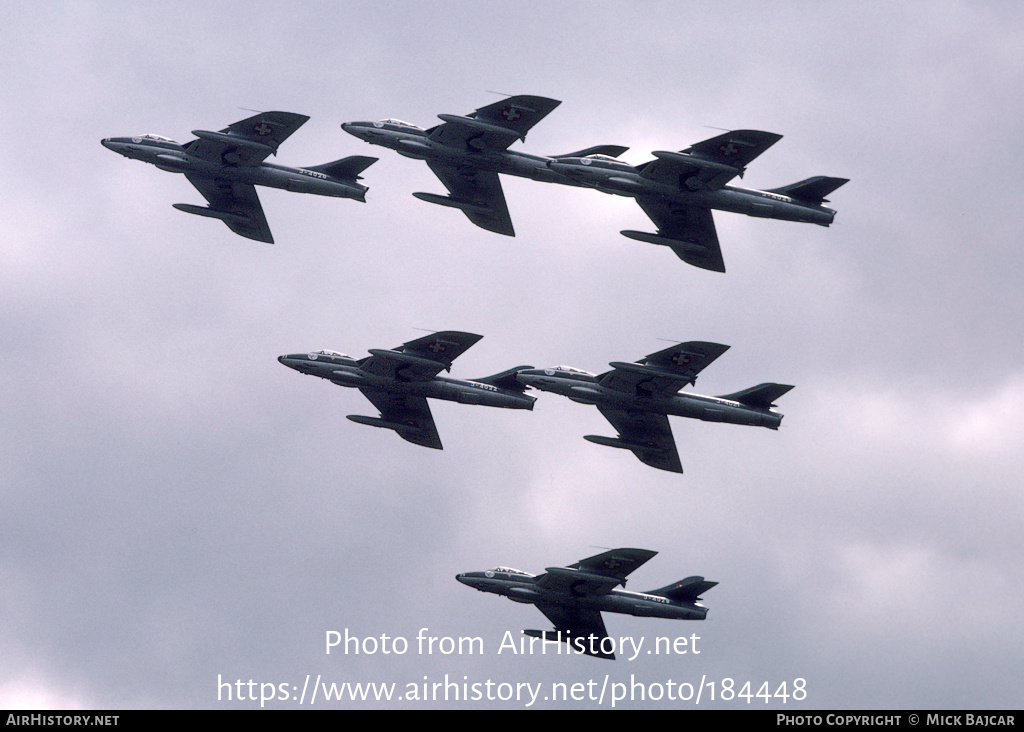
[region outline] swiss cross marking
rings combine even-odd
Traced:
[[[735,154],[739,152],[739,148],[735,146],[731,141],[729,143],[722,145],[719,149],[721,153],[725,156],[730,156]]]
[[[261,122],[253,128],[255,133],[260,136],[265,136],[269,135],[273,132],[273,128],[265,122]]]
[[[522,115],[520,111],[513,106],[509,106],[502,110],[502,114],[507,120],[511,122],[519,119]]]
[[[446,346],[440,341],[436,341],[428,347],[436,353],[440,353],[446,349]]]
[[[680,366],[686,365],[690,363],[691,359],[686,353],[679,352],[672,356],[672,361],[675,365]]]

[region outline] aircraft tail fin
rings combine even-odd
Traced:
[[[808,204],[817,205],[828,202],[825,197],[849,181],[850,179],[822,176],[817,176],[775,189],[771,189],[767,192],[788,196]]]
[[[720,398],[738,402],[747,406],[759,409],[769,409],[775,406],[773,402],[791,390],[795,386],[775,383],[764,383],[727,395],[721,395]]]
[[[550,156],[555,159],[566,158],[576,158],[587,157],[593,155],[603,155],[611,157],[617,157],[629,149],[628,147],[616,145],[598,145],[574,152],[558,155]]]
[[[516,378],[516,374],[520,371],[533,368],[533,366],[527,365],[520,365],[496,374],[485,377],[473,379],[474,381],[491,385],[500,388],[525,393],[527,387]]]
[[[379,159],[375,157],[361,156],[351,156],[321,165],[308,167],[305,169],[325,174],[333,178],[338,178],[350,180],[358,180],[362,178],[359,174]]]
[[[647,594],[666,597],[676,602],[693,603],[701,599],[700,595],[716,586],[718,582],[705,580],[704,576],[691,576],[659,589],[648,591]]]

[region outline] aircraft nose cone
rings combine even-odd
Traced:
[[[342,130],[357,137],[357,138],[364,139],[368,136],[373,136],[365,123],[351,122],[346,122],[341,124]]]

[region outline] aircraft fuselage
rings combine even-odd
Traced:
[[[359,388],[378,389],[389,392],[470,404],[513,409],[532,409],[536,398],[528,395],[475,381],[436,376],[430,380],[404,380],[371,374],[361,370],[357,361],[349,357],[311,353],[307,354],[295,354],[278,357],[281,363],[302,373],[327,379],[340,386]]]
[[[564,178],[549,167],[550,158],[512,151],[491,151],[449,147],[430,139],[425,129],[396,122],[343,122],[342,129],[368,143],[393,149],[405,157],[456,166],[466,166],[485,171],[517,176],[545,182],[579,186],[583,184]]]
[[[638,394],[627,394],[606,388],[599,383],[596,376],[580,372],[568,372],[555,369],[532,369],[519,372],[516,378],[522,383],[540,390],[560,394],[576,402],[622,410],[647,412],[741,425],[761,426],[777,430],[784,416],[771,410],[757,409],[728,399],[687,393],[679,393],[663,396]]]
[[[164,171],[188,174],[210,179],[235,181],[241,183],[282,189],[294,192],[364,200],[367,187],[351,181],[340,180],[318,171],[289,167],[263,162],[257,165],[237,165],[226,159],[220,164],[202,160],[190,155],[182,145],[171,141],[156,140],[144,137],[121,137],[101,140],[104,146],[126,157],[149,163]]]
[[[603,192],[633,198],[642,197],[659,199],[671,204],[679,204],[743,214],[750,216],[811,223],[828,226],[833,222],[836,212],[823,206],[809,204],[790,197],[771,192],[730,186],[725,186],[719,189],[688,189],[684,180],[678,187],[644,178],[637,169],[623,162],[590,158],[562,158],[553,160],[548,165],[552,171],[577,185],[594,188]]]
[[[503,595],[516,602],[531,604],[550,604],[603,612],[611,612],[646,617],[691,620],[704,620],[708,609],[696,604],[677,602],[662,596],[623,590],[613,590],[605,594],[595,595],[577,595],[570,592],[556,592],[539,587],[536,583],[536,576],[523,573],[488,570],[489,571],[463,573],[456,576],[457,580],[480,591]]]

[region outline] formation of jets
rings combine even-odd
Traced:
[[[342,123],[342,129],[366,142],[427,163],[449,194],[415,192],[417,199],[462,211],[474,225],[501,235],[516,235],[499,176],[503,174],[634,198],[657,231],[621,230],[630,239],[670,248],[683,262],[714,272],[726,271],[712,210],[829,226],[836,216],[825,198],[848,180],[818,175],[780,188],[757,190],[728,185],[782,136],[757,130],[732,130],[677,151],[653,151],[653,159],[635,166],[617,159],[629,148],[608,143],[561,155],[535,155],[509,149],[561,103],[556,99],[516,94],[463,115],[438,114],[441,123],[426,129],[396,119]],[[279,356],[279,362],[295,370],[360,390],[378,410],[379,416],[347,415],[353,422],[393,430],[405,441],[439,450],[443,447],[427,401],[432,398],[495,407],[532,410],[537,398],[525,393],[532,387],[596,407],[618,432],[616,436],[583,435],[591,443],[630,450],[644,464],[670,472],[683,473],[668,416],[779,429],[782,418],[774,402],[794,387],[768,382],[715,398],[680,392],[729,347],[701,340],[679,343],[634,362],[610,362],[611,370],[596,374],[564,366],[541,369],[521,365],[484,378],[462,380],[438,375],[483,336],[459,331],[441,331],[386,349],[369,349],[369,356],[357,359],[329,350]],[[287,112],[262,112],[217,131],[193,130],[194,139],[182,144],[156,134],[102,139],[107,149],[185,176],[209,205],[172,204],[183,212],[221,220],[239,236],[270,243],[274,241],[255,188],[259,185],[365,202],[367,187],[357,181],[377,157],[351,156],[322,165],[292,168],[265,162],[309,117]],[[701,621],[707,616],[699,596],[717,584],[697,575],[645,593],[623,591],[627,576],[657,553],[622,547],[535,575],[504,567],[456,575],[462,584],[535,605],[554,624],[554,630],[524,630],[529,637],[568,644],[571,652],[615,659],[601,612]]]
[[[709,271],[726,271],[711,211],[715,210],[829,226],[837,212],[824,206],[828,196],[848,179],[817,176],[790,185],[762,191],[726,185],[744,174],[747,165],[781,138],[778,134],[752,130],[729,131],[677,152],[654,151],[654,159],[635,167],[616,158],[629,148],[618,145],[600,145],[561,155],[541,156],[508,149],[562,102],[534,95],[515,95],[462,115],[439,113],[440,124],[425,129],[396,119],[344,122],[341,129],[369,143],[393,149],[403,156],[424,160],[448,190],[448,195],[425,192],[412,194],[421,200],[461,210],[477,227],[510,237],[516,235],[499,177],[500,173],[632,197],[658,228],[654,233],[626,229],[620,232],[633,240],[670,247],[682,261]],[[154,164],[162,170],[183,173],[208,201],[208,206],[180,203],[173,206],[188,213],[221,219],[233,231],[245,237],[270,243],[274,242],[255,190],[256,185],[365,201],[366,186],[359,184],[360,174],[378,158],[353,156],[315,167],[289,168],[264,162],[309,117],[287,112],[264,112],[231,125],[220,132],[194,130],[195,139],[183,145],[158,135],[104,139],[101,144],[123,155]]]
[[[699,604],[701,594],[719,584],[699,576],[691,576],[661,588],[644,592],[634,592],[614,589],[620,586],[625,587],[627,576],[658,553],[650,550],[620,547],[579,561],[566,567],[548,567],[542,575],[532,575],[515,569],[500,567],[489,570],[463,573],[456,576],[457,581],[481,591],[503,595],[516,602],[534,604],[554,624],[554,631],[524,630],[524,635],[568,644],[570,652],[614,660],[614,644],[608,636],[601,614],[607,612],[672,619],[704,620],[708,610]]]
[[[599,375],[565,366],[537,370],[530,366],[517,366],[490,376],[468,381],[437,376],[443,370],[449,371],[454,360],[483,336],[457,331],[444,331],[416,339],[390,350],[369,349],[370,356],[358,360],[332,350],[279,356],[279,362],[302,373],[321,377],[339,385],[358,388],[377,408],[381,416],[348,415],[348,419],[361,424],[394,430],[406,441],[437,449],[443,449],[426,399],[431,398],[496,407],[532,410],[536,398],[525,393],[528,387],[559,394],[581,403],[595,405],[619,433],[617,437],[585,435],[594,444],[630,449],[643,463],[669,472],[683,472],[668,420],[668,415],[778,429],[783,416],[774,411],[774,401],[793,388],[790,384],[764,383],[730,394],[714,397],[679,392],[683,386],[696,384],[697,374],[729,348],[721,344],[694,341],[674,345],[634,362],[610,362],[612,370]]]
[[[407,157],[424,160],[450,191],[450,196],[419,192],[412,194],[421,200],[461,209],[473,223],[490,231],[514,237],[514,230],[498,176],[502,173],[548,182],[593,188],[608,193],[633,197],[659,229],[655,234],[626,229],[620,233],[638,241],[670,247],[685,263],[713,271],[726,271],[711,212],[712,208],[754,216],[831,225],[836,212],[823,206],[828,195],[848,180],[819,176],[764,192],[725,185],[735,177],[742,177],[748,164],[782,137],[778,134],[749,130],[731,131],[677,152],[655,151],[653,160],[635,167],[616,159],[627,147],[604,145],[565,155],[542,157],[507,150],[514,141],[524,141],[528,131],[561,103],[557,100],[521,94],[480,108],[467,115],[438,114],[443,123],[427,130],[392,118],[377,122],[344,122],[341,128],[371,144],[388,147]]]

